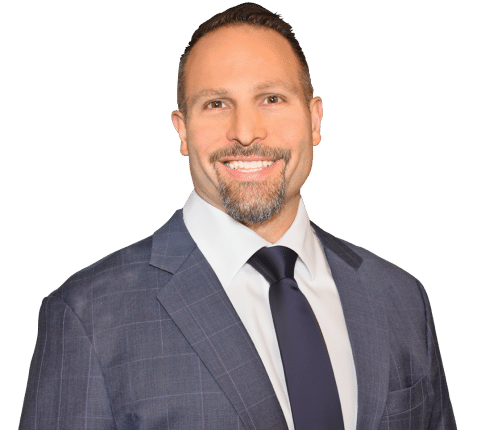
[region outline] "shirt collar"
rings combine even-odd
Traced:
[[[183,209],[184,222],[190,234],[216,274],[223,287],[227,288],[231,281],[252,255],[261,248],[273,245],[264,239],[252,230],[235,220],[224,212],[205,201],[193,190]],[[288,247],[294,250],[307,268],[312,279],[314,273],[316,237],[311,227],[303,201],[301,197],[296,218],[290,227],[278,242],[274,244]]]

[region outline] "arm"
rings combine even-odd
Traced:
[[[103,376],[98,359],[79,319],[69,306],[58,297],[50,296],[43,300],[39,318],[38,336],[30,370],[19,430],[65,430],[77,428],[104,430],[116,429]]]
[[[433,392],[433,402],[428,430],[456,430],[456,425],[450,399],[436,335],[430,304],[426,293],[421,283],[417,281],[424,303],[425,307],[427,331],[428,372]]]

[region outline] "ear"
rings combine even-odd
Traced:
[[[181,141],[180,151],[182,155],[187,156],[189,155],[188,151],[188,147],[186,137],[186,127],[184,117],[181,111],[172,111],[172,120],[174,127],[178,133]]]
[[[311,113],[312,131],[313,143],[313,147],[319,144],[321,139],[320,128],[321,121],[323,114],[322,101],[320,97],[316,97],[311,100],[310,105]]]

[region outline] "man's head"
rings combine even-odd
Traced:
[[[296,209],[300,194],[300,188],[309,174],[312,163],[312,149],[320,140],[319,127],[322,114],[320,98],[313,99],[308,69],[304,56],[288,25],[277,16],[259,6],[249,3],[227,10],[199,26],[181,60],[178,88],[179,110],[172,113],[173,123],[180,136],[182,154],[190,156],[190,168],[195,189],[202,198],[226,212],[238,221],[250,226],[262,223],[284,212]]]
[[[221,27],[248,24],[257,27],[269,28],[279,33],[288,41],[291,46],[293,51],[299,62],[300,68],[300,74],[299,78],[303,87],[305,97],[308,105],[313,96],[313,88],[311,82],[308,65],[303,52],[292,30],[292,27],[287,23],[277,14],[271,12],[261,6],[254,3],[244,3],[239,5],[232,7],[223,12],[217,14],[200,25],[193,35],[180,60],[178,72],[177,101],[179,111],[182,112],[185,119],[187,114],[186,92],[185,88],[186,84],[185,69],[188,57],[192,49],[195,45],[203,36],[216,30]]]

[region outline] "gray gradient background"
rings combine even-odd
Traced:
[[[491,7],[486,1],[421,1],[401,3],[379,1],[328,2],[319,8],[312,1],[300,2],[303,7],[272,0],[261,3],[292,24],[309,62],[315,92],[325,102],[321,144],[314,151],[314,168],[302,192],[310,218],[326,231],[371,251],[405,269],[423,282],[430,299],[458,428],[478,428],[486,423],[492,378],[482,371],[490,365],[490,307],[489,245],[492,240],[490,198],[490,161],[492,104]],[[187,159],[179,154],[179,140],[169,117],[175,107],[177,68],[180,56],[196,27],[206,18],[237,3],[216,0],[212,9],[197,2],[180,2],[167,8],[164,2],[87,1],[83,3],[44,1],[5,2],[0,5],[0,138],[2,149],[2,257],[1,367],[3,428],[17,428],[36,334],[38,313],[42,298],[63,283],[71,274],[120,248],[150,235],[184,204],[192,188]]]

